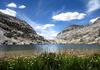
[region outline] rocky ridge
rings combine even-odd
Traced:
[[[34,43],[32,44],[41,43],[48,43],[48,40],[44,39],[42,36],[38,35],[32,27],[24,21],[12,16],[7,15],[0,12],[0,44],[30,44]]]
[[[77,25],[73,25],[70,27],[65,29],[57,35],[57,41],[56,39],[57,43],[73,44],[96,44],[94,43],[100,44],[100,18],[98,18],[94,23],[84,26]]]

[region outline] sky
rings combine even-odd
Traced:
[[[100,17],[100,0],[0,0],[0,12],[16,17],[20,18],[20,19],[24,20],[33,27],[34,30],[39,34],[43,36],[47,39],[54,39],[59,32],[60,32],[67,27],[74,24],[81,25],[86,25],[90,23],[92,23]]]

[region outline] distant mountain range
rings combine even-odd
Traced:
[[[44,39],[45,38],[37,34],[35,30],[26,22],[15,17],[7,15],[8,14],[4,14],[0,12],[0,44],[8,44],[6,45],[10,44],[8,45],[15,44],[37,44],[52,43],[58,43],[73,44],[96,44],[94,43],[100,44],[100,18],[99,18],[93,23],[85,26],[81,25],[71,25],[70,27],[66,28],[61,32],[58,34],[56,38],[58,39],[52,41]]]
[[[35,43],[33,44],[40,43],[48,43],[48,40],[44,39],[42,36],[38,35],[32,27],[24,21],[12,16],[7,15],[0,12],[0,44],[28,44]]]
[[[66,43],[71,44],[93,44],[97,43],[100,44],[100,18],[99,18],[93,23],[85,26],[79,25],[73,25],[68,28],[65,29],[57,35],[57,42],[60,43],[64,43],[68,44]]]

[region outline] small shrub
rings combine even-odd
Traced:
[[[0,70],[100,70],[100,55],[96,55],[85,57],[69,56],[51,53],[48,54],[44,53],[46,54],[42,54],[38,56],[28,57],[21,57],[9,59],[4,60],[0,61]]]

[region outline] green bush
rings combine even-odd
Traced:
[[[59,53],[59,55],[51,53],[49,54],[42,54],[38,56],[29,57],[25,57],[11,58],[0,61],[0,70],[100,70],[100,56],[98,55],[91,56],[85,57],[70,56],[64,55],[60,55]]]

